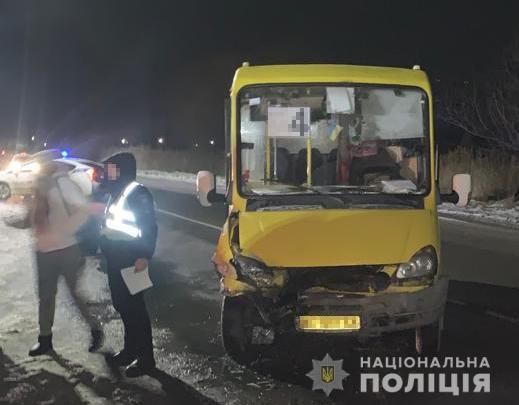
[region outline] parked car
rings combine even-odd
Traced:
[[[63,158],[54,160],[70,166],[69,176],[80,188],[85,195],[91,195],[101,181],[103,173],[103,165],[99,163],[90,160],[79,158]]]
[[[86,159],[76,158],[59,158],[60,154],[59,150],[46,150],[33,155],[15,155],[5,171],[0,171],[0,200],[5,200],[13,195],[31,195],[41,168],[41,161],[52,159],[68,166],[70,178],[77,184],[85,195],[90,195],[98,184],[102,175],[103,167],[101,164]]]
[[[0,171],[0,200],[5,200],[12,195],[20,195],[29,194],[36,178],[40,170],[40,165],[37,160],[33,156],[26,153],[21,153],[13,156],[13,157],[5,170]]]

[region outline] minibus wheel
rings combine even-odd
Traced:
[[[225,349],[229,356],[239,363],[244,365],[248,365],[261,358],[261,351],[258,346],[252,344],[252,335],[253,321],[259,317],[256,309],[253,304],[247,297],[240,296],[238,297],[224,297],[222,302],[221,317],[221,326],[222,342]]]

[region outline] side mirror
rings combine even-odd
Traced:
[[[212,204],[208,197],[211,192],[215,193],[215,178],[213,173],[208,171],[199,171],[197,175],[196,184],[197,197],[201,205],[205,207],[210,207]]]
[[[197,193],[197,197],[201,205],[205,207],[210,207],[212,203],[219,202],[226,202],[225,195],[216,193],[215,181],[215,177],[213,173],[208,171],[199,171],[197,175],[196,185]]]
[[[468,204],[471,190],[471,174],[457,174],[453,176],[452,185],[452,193],[448,194],[440,194],[441,202],[449,202],[455,204],[460,207],[464,207]]]
[[[452,190],[457,193],[459,198],[456,204],[457,206],[462,207],[466,206],[468,204],[471,190],[471,174],[457,174],[453,176],[452,185]]]

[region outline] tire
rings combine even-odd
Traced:
[[[416,353],[420,355],[434,355],[440,352],[441,346],[441,338],[443,327],[443,318],[432,324],[426,325],[415,329],[415,338],[414,340]]]
[[[252,334],[253,322],[258,320],[259,314],[251,301],[246,297],[241,296],[237,297],[224,297],[222,302],[221,317],[221,332],[223,345],[228,355],[238,363],[244,365],[249,365],[262,357],[261,345],[256,345],[252,344]]]
[[[11,195],[11,190],[8,184],[4,182],[0,182],[0,200],[7,200]]]

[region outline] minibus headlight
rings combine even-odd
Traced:
[[[396,274],[396,278],[400,280],[422,278],[426,277],[431,279],[436,274],[437,268],[437,258],[435,250],[432,246],[428,246],[415,254],[409,262],[403,263],[398,266]]]
[[[236,256],[234,260],[239,277],[247,281],[251,282],[255,285],[260,288],[272,286],[274,278],[273,271],[263,263],[250,257],[242,256]]]

